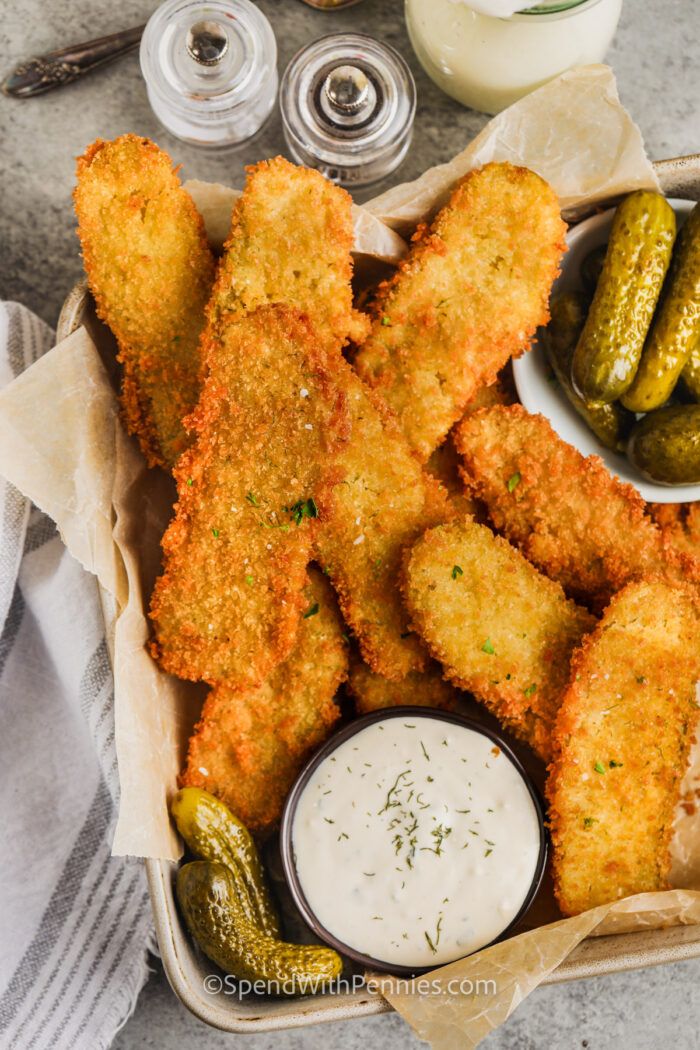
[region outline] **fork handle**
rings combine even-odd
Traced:
[[[141,26],[30,58],[16,67],[2,84],[3,94],[17,98],[29,98],[49,91],[74,81],[102,65],[130,52],[138,46],[145,26]]]

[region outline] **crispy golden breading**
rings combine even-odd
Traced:
[[[567,682],[570,655],[585,633],[593,628],[593,616],[566,598],[560,586],[537,572],[512,546],[485,527],[468,519],[428,531],[406,558],[404,593],[414,626],[426,643],[433,657],[440,661],[449,680],[474,694],[516,735],[528,742],[541,757],[548,758],[551,750],[550,736],[560,697]]]
[[[180,778],[181,786],[201,786],[225,802],[252,832],[264,833],[278,822],[286,795],[309,754],[325,740],[341,713],[333,699],[347,672],[348,647],[343,638],[343,627],[332,590],[320,572],[312,568],[303,596],[305,611],[292,653],[259,688],[238,692],[223,683],[214,687],[206,700],[200,720],[190,741],[186,767]]]
[[[446,500],[438,485],[424,475],[399,430],[375,395],[366,389],[339,352],[348,337],[357,337],[366,320],[353,309],[350,286],[352,233],[351,198],[316,172],[298,168],[279,158],[251,168],[246,188],[236,206],[232,231],[210,309],[214,325],[218,316],[241,312],[261,302],[281,301],[304,309],[315,326],[336,340],[338,351],[333,373],[347,396],[351,437],[338,459],[339,476],[343,478],[319,527],[317,554],[337,590],[344,616],[358,638],[365,658],[380,673],[396,679],[423,665],[426,654],[416,638],[407,634],[407,619],[396,583],[402,550],[427,527],[445,518]]]
[[[231,231],[208,310],[210,321],[215,321],[224,313],[246,313],[268,303],[285,303],[308,315],[320,335],[336,337],[340,347],[349,339],[362,340],[370,324],[366,316],[353,309],[351,284],[352,270],[351,250],[354,238],[350,195],[315,171],[294,165],[280,156],[248,168],[245,188],[234,209]]]
[[[553,846],[556,896],[564,914],[574,914],[631,894],[666,888],[670,866],[669,849],[675,810],[697,720],[696,682],[700,675],[700,651],[697,644],[700,619],[690,591],[655,579],[632,582],[615,596],[596,629],[573,657],[570,685],[562,700],[554,733],[555,756],[547,787]]]
[[[425,706],[451,711],[458,710],[459,691],[443,678],[440,666],[431,660],[423,672],[412,672],[399,682],[392,681],[375,673],[354,653],[350,660],[347,688],[354,701],[357,714],[362,715],[387,708],[404,705],[413,706]]]
[[[649,504],[648,509],[652,517],[661,530],[669,547],[680,555],[695,559],[700,557],[700,502],[681,504]]]
[[[445,492],[435,480],[423,472],[391,417],[340,356],[336,365],[335,377],[346,393],[352,426],[351,441],[339,453],[338,465],[345,478],[335,489],[329,511],[321,522],[316,543],[317,558],[329,575],[338,596],[343,616],[357,638],[364,659],[375,672],[395,681],[424,667],[427,655],[418,638],[411,633],[399,589],[402,553],[428,528],[450,518],[451,512]]]
[[[380,291],[370,334],[354,361],[361,378],[377,389],[396,414],[411,446],[424,461],[442,441],[478,388],[489,385],[509,359],[526,351],[537,327],[547,323],[549,294],[565,247],[565,230],[555,192],[534,172],[505,163],[491,163],[463,178],[430,228],[419,228],[409,255],[396,274]]]
[[[315,532],[315,516],[326,511],[337,451],[348,432],[345,398],[333,379],[334,362],[308,321],[287,307],[264,307],[244,318],[208,331],[202,344],[208,371],[200,402],[191,420],[198,437],[195,445],[183,455],[175,471],[179,495],[174,518],[163,537],[164,571],[154,590],[151,613],[157,631],[154,652],[164,669],[183,678],[228,683],[233,689],[257,685],[290,653],[303,609],[303,590]]]
[[[634,488],[611,475],[598,456],[583,457],[577,450],[559,438],[543,416],[529,414],[521,405],[480,410],[456,427],[455,443],[464,460],[464,478],[472,494],[486,503],[492,523],[540,569],[563,586],[569,595],[595,609],[604,609],[612,594],[636,575],[664,572],[674,575],[681,573],[667,553],[661,532],[645,513],[645,504]]]
[[[450,432],[444,442],[432,454],[426,464],[425,471],[438,481],[444,488],[449,498],[450,504],[457,518],[470,516],[481,522],[486,521],[486,511],[483,503],[470,495],[459,472],[461,461],[454,444],[453,433]]]
[[[182,188],[169,156],[149,141],[129,134],[110,142],[96,140],[78,161],[74,197],[86,274],[100,316],[116,336],[123,371],[122,404],[128,430],[136,435],[149,464],[171,468],[189,441],[181,420],[194,409],[200,392],[201,366],[198,345],[205,318],[205,309],[214,281],[215,261],[206,239],[203,223],[190,196]]]

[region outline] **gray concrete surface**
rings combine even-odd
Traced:
[[[64,295],[81,272],[70,202],[75,157],[97,136],[110,137],[128,130],[152,136],[182,162],[186,176],[239,184],[245,164],[283,150],[279,119],[275,115],[256,140],[228,153],[209,154],[176,142],[159,128],[147,105],[135,55],[81,83],[32,102],[0,101],[0,297],[20,300],[54,324]],[[571,1050],[575,1048],[655,1050],[672,1045],[678,1050],[699,1047],[700,965],[697,961],[540,990],[525,1002],[507,1024],[482,1045],[490,1050]],[[651,156],[658,158],[700,151],[700,21],[696,0],[626,0],[622,23],[609,58],[618,75],[622,98],[640,124]],[[460,108],[431,85],[412,58],[403,25],[401,0],[367,0],[345,12],[326,14],[305,8],[295,0],[259,0],[278,32],[281,65],[304,43],[327,32],[349,27],[368,31],[396,45],[412,63],[420,92],[414,144],[396,179],[414,177],[428,165],[447,159],[484,125],[485,117]],[[144,0],[0,0],[0,54],[5,67],[27,55],[143,22],[155,5]],[[189,1015],[173,996],[155,959],[154,973],[142,994],[135,1013],[116,1040],[115,1050],[217,1050],[233,1044],[238,1038],[211,1031]],[[368,1045],[384,1050],[420,1045],[399,1018],[389,1016],[366,1021],[245,1039],[248,1050],[353,1049]]]

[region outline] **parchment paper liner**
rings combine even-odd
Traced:
[[[122,429],[112,382],[113,361],[82,326],[0,393],[0,472],[53,518],[68,549],[95,576],[118,610],[114,641],[116,737],[121,786],[121,803],[113,853],[176,859],[181,852],[167,815],[167,795],[174,789],[186,739],[201,704],[202,690],[159,672],[143,647],[149,632],[143,609],[159,565],[159,540],[173,500],[172,481],[156,471],[147,471],[138,450]],[[659,188],[638,129],[619,103],[612,71],[601,65],[568,72],[499,115],[452,161],[429,170],[415,182],[396,187],[354,212],[357,260],[397,261],[405,251],[405,237],[443,202],[455,180],[471,168],[492,160],[509,160],[538,170],[557,190],[568,217],[637,188]],[[435,972],[443,994],[423,996],[385,980],[381,991],[419,1034],[439,1050],[472,1047],[509,1016],[518,1003],[588,935],[700,923],[700,891],[676,890],[630,898],[574,918],[546,924]],[[680,816],[674,840],[674,885],[700,887],[700,830],[692,802]],[[189,187],[203,213],[213,243],[220,245],[227,231],[235,190],[191,181]],[[450,994],[446,986],[451,978],[497,981],[495,995]],[[688,797],[694,796],[700,767],[696,750],[685,784]],[[551,898],[528,916],[529,921],[546,921],[554,913]]]

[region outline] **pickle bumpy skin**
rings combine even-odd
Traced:
[[[277,937],[280,932],[280,922],[269,892],[264,871],[254,842],[246,827],[231,812],[226,805],[205,790],[194,787],[185,787],[176,794],[170,808],[178,830],[191,852],[206,861],[219,862],[239,873],[244,889],[241,906],[246,912],[247,918],[268,936]]]
[[[633,382],[644,344],[670,261],[676,230],[675,214],[665,199],[659,194],[647,191],[638,191],[629,195],[617,208],[603,268],[586,322],[574,354],[572,374],[576,390],[586,401],[609,403],[619,399]]]
[[[634,381],[622,398],[622,403],[630,410],[641,413],[651,411],[664,405],[671,395],[690,356],[700,340],[700,205],[696,205],[679,233],[661,303],[649,335]]]
[[[647,415],[637,423],[631,434],[628,446],[628,455],[631,461],[646,477],[663,484],[672,485],[700,483],[700,405],[681,405],[658,410]]]
[[[241,979],[266,982],[276,994],[295,995],[316,992],[339,976],[343,966],[341,957],[329,947],[290,944],[265,934],[247,917],[240,905],[240,897],[232,870],[222,863],[196,860],[179,868],[176,885],[178,901],[187,926],[205,955],[227,972]]]

